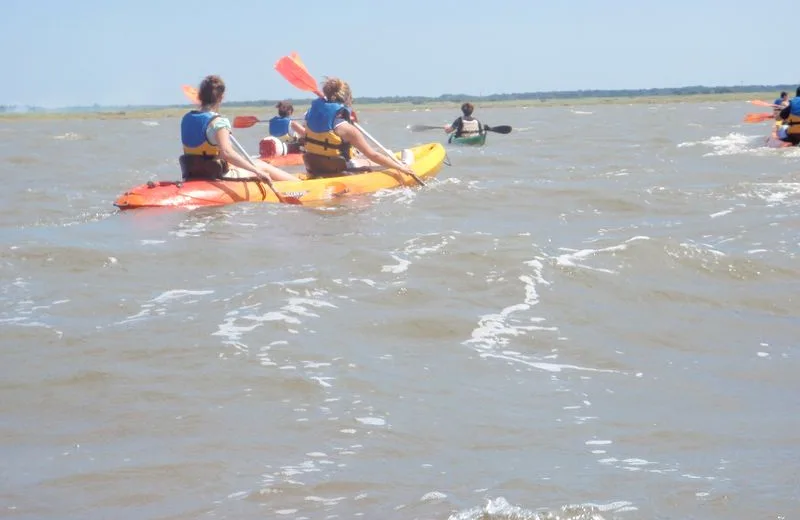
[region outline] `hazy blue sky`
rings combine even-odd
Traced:
[[[789,50],[787,37],[775,32],[775,5],[731,0],[605,0],[390,0],[287,1],[283,10],[278,0],[1,0],[0,41],[4,52],[0,104],[26,104],[53,107],[81,105],[182,104],[181,84],[197,84],[207,73],[221,74],[228,86],[228,101],[305,97],[274,72],[273,63],[281,56],[297,50],[314,76],[337,75],[349,82],[356,96],[414,95],[435,96],[445,93],[487,94],[557,90],[647,88],[695,85],[794,84],[800,77],[781,57]]]

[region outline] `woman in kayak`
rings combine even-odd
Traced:
[[[461,110],[463,115],[454,120],[452,124],[445,127],[445,132],[449,134],[455,132],[454,137],[468,137],[482,134],[484,131],[483,126],[480,121],[472,117],[474,106],[468,102],[462,103]]]
[[[269,120],[269,129],[270,135],[277,138],[286,143],[295,143],[299,137],[304,137],[305,133],[305,127],[301,124],[291,119],[294,109],[291,102],[286,100],[280,102],[275,106],[278,110],[278,115]]]
[[[179,160],[184,180],[195,179],[237,179],[267,176],[273,181],[290,180],[300,180],[296,177],[261,160],[254,160],[254,165],[236,152],[232,143],[231,124],[228,119],[219,115],[218,111],[224,96],[225,84],[219,76],[209,75],[201,82],[198,92],[198,98],[201,104],[200,110],[193,110],[185,114],[181,122],[181,138],[184,152]]]
[[[323,85],[322,90],[324,97],[315,99],[306,115],[306,130],[303,159],[308,172],[317,177],[326,177],[340,175],[346,171],[367,171],[384,168],[394,168],[408,175],[414,172],[406,165],[413,159],[404,151],[404,164],[400,165],[392,159],[374,150],[368,143],[363,135],[353,124],[352,97],[349,85],[339,78],[328,78]]]

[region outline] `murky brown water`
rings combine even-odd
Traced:
[[[486,123],[516,127],[509,136],[492,135],[485,149],[449,148],[451,163],[428,188],[387,192],[323,209],[257,204],[184,211],[117,212],[110,203],[125,189],[150,179],[177,179],[178,120],[0,122],[0,160],[6,185],[0,197],[0,389],[0,518],[46,519],[336,518],[494,520],[524,518],[601,519],[791,519],[800,516],[800,395],[798,345],[800,338],[800,151],[758,148],[768,127],[738,124],[748,105],[728,103],[479,110]],[[443,133],[408,133],[405,125],[446,123],[455,113],[362,113],[364,127],[392,148],[444,138]],[[253,152],[263,126],[237,134]]]

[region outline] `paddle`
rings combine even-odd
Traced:
[[[195,104],[200,104],[198,93],[198,90],[194,87],[187,85],[183,85],[182,90],[186,98]]]
[[[487,125],[483,125],[484,130],[501,134],[508,134],[512,132],[512,127],[508,125],[504,125],[493,127]]]
[[[750,123],[758,123],[769,120],[773,119],[775,117],[773,113],[749,113],[744,116],[743,122]]]
[[[430,130],[444,130],[444,126],[421,125],[408,125],[407,128],[412,132],[416,132]]]
[[[749,102],[752,104],[759,106],[775,108],[783,108],[783,106],[759,100],[750,100]]]
[[[508,134],[512,131],[512,127],[508,125],[504,125],[493,127],[487,125],[483,125],[483,130],[503,134]],[[445,128],[443,126],[421,125],[408,125],[407,127],[410,131],[415,132],[429,130],[442,130]]]
[[[261,120],[254,116],[246,115],[248,116],[237,116],[234,118],[233,125],[234,128],[249,128],[259,123],[269,123],[269,120]],[[302,118],[291,118],[292,121],[302,120]]]
[[[272,179],[268,176],[258,173],[257,172],[258,177],[268,185],[279,201],[279,202],[291,204],[301,204],[301,201],[295,197],[282,197],[274,186]],[[242,155],[254,168],[258,168],[253,160],[234,136],[230,134],[230,140],[241,156]]]
[[[260,120],[255,116],[235,116],[233,123],[233,128],[249,128],[259,123],[264,122],[268,122]]]
[[[294,86],[302,90],[316,94],[320,99],[325,97],[317,88],[316,81],[310,74],[297,53],[293,52],[291,55],[282,57],[276,62],[275,69],[288,81]],[[371,141],[398,165],[402,164],[394,155],[379,142],[362,128],[357,122],[353,121],[352,124],[366,137]],[[423,186],[427,184],[413,172],[410,173],[416,182]]]

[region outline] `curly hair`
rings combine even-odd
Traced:
[[[332,77],[326,79],[322,86],[322,91],[328,101],[349,104],[352,100],[352,93],[348,83],[338,78]]]
[[[199,87],[198,92],[198,96],[199,100],[203,106],[212,106],[220,102],[225,91],[225,84],[219,75],[209,75],[204,78]]]
[[[471,116],[474,110],[474,108],[473,104],[472,104],[468,102],[462,104],[461,109],[463,115],[467,117]]]

